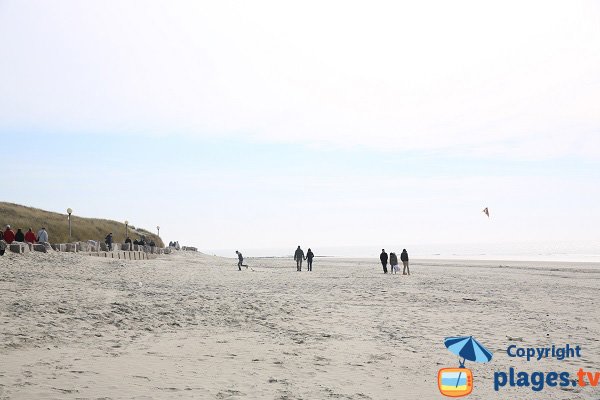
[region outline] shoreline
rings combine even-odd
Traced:
[[[436,265],[459,264],[466,266],[491,266],[491,264],[500,264],[496,267],[504,266],[508,263],[517,266],[525,266],[538,265],[550,268],[564,266],[571,266],[582,265],[600,268],[600,261],[581,261],[541,260],[511,259],[477,259],[459,258],[455,259],[451,258],[414,258],[410,257],[410,264],[432,264]],[[329,256],[326,255],[322,256],[315,256],[315,259],[332,260],[346,260],[370,264],[372,263],[380,266],[379,260],[374,257],[359,257]],[[244,260],[287,260],[293,263],[293,256],[276,256],[268,257],[254,256],[244,257]],[[206,254],[208,256],[234,260],[238,259],[234,257],[225,257]]]
[[[596,261],[584,260],[558,260],[515,258],[471,258],[465,257],[451,258],[410,257],[410,264],[421,264],[444,265],[460,264],[466,266],[490,266],[496,263],[498,267],[507,264],[511,264],[517,266],[527,266],[538,265],[550,268],[554,267],[583,265],[591,267],[596,267],[600,268],[600,260]],[[329,255],[316,255],[314,259],[329,260],[347,260],[355,262],[360,262],[368,264],[374,263],[380,265],[379,260],[375,257],[360,257]],[[60,252],[56,251],[45,253],[31,251],[19,254],[11,252],[7,249],[6,253],[0,259],[13,256],[18,257],[27,257],[31,255],[38,254],[42,256],[50,254],[68,254],[86,256],[94,255],[96,252],[87,252],[83,251],[73,252]],[[245,256],[243,260],[259,260],[288,261],[293,262],[293,255],[287,256]],[[197,250],[196,254],[203,256],[227,260],[237,260],[237,257],[222,256],[207,253]],[[160,257],[169,257],[168,253],[163,254],[158,252],[152,255],[160,255]],[[114,250],[111,252],[102,252],[105,253],[118,253],[123,251]],[[187,253],[183,250],[179,251],[183,254]]]
[[[505,255],[491,254],[487,255],[483,254],[472,255],[472,254],[441,255],[431,254],[424,254],[414,251],[407,247],[409,254],[411,260],[440,261],[467,261],[490,262],[532,262],[555,263],[595,263],[600,264],[600,254],[568,254],[564,253],[555,255],[534,255],[512,254]],[[315,254],[315,258],[356,259],[366,260],[369,259],[378,259],[380,253],[374,252],[371,254],[350,254],[344,255],[334,254],[323,251],[324,254]],[[264,255],[260,253],[254,253],[250,250],[246,251],[242,250],[245,259],[250,258],[279,259],[293,258],[293,254],[279,255]],[[235,254],[235,252],[214,252],[201,249],[199,251],[208,255],[227,258],[235,258],[229,254]],[[314,247],[312,251],[317,251]],[[385,249],[389,253],[388,248]]]

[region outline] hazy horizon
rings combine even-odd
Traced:
[[[542,242],[538,241],[516,242],[474,243],[417,243],[370,245],[327,246],[323,247],[316,243],[309,243],[300,246],[305,252],[310,247],[317,257],[332,257],[372,259],[375,263],[382,248],[389,252],[400,253],[405,247],[411,258],[416,259],[457,260],[461,259],[476,260],[544,261],[555,262],[600,262],[600,241],[594,240],[580,242]],[[287,258],[292,257],[296,247],[286,248],[239,249],[235,248],[211,249],[202,248],[198,250],[207,254],[231,258],[236,258],[235,250],[240,250],[246,258],[276,257]]]

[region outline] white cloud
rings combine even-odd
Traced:
[[[53,132],[213,136],[246,135],[262,141],[289,141],[331,146],[366,146],[378,149],[419,149],[536,158],[570,155],[598,158],[600,152],[600,33],[597,22],[597,2],[505,2],[493,4],[478,2],[309,2],[64,2],[56,3],[3,2],[0,8],[0,49],[6,61],[0,64],[0,132],[31,129]]]

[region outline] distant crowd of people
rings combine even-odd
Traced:
[[[0,232],[0,241],[4,241],[0,243],[0,255],[4,255],[6,249],[5,244],[8,245],[14,242],[31,243],[43,243],[48,242],[48,234],[44,226],[37,233],[37,234],[33,232],[32,228],[29,228],[27,232],[23,233],[21,228],[18,228],[16,234],[13,230],[10,225],[6,225],[5,230]]]
[[[12,229],[10,225],[6,225],[5,230],[0,232],[0,255],[4,255],[6,246],[14,242],[41,243],[48,242],[48,233],[44,226],[35,234],[31,227],[24,234],[20,228],[15,233]],[[307,271],[312,272],[313,268],[313,260],[315,256],[309,247],[305,255],[299,244],[294,253],[294,258],[298,272],[302,271],[302,267],[303,261],[307,261]],[[393,251],[388,255],[383,248],[380,256],[380,260],[382,265],[384,274],[388,274],[388,262],[390,266],[389,273],[398,273],[400,269],[397,255]],[[125,240],[125,244],[147,246],[155,246],[155,242],[151,240],[149,241],[143,236],[133,241],[127,236]],[[400,260],[403,265],[403,275],[410,275],[408,250],[404,249],[400,255]],[[241,271],[243,266],[248,268],[248,265],[243,264],[244,259],[242,253],[236,249],[236,254],[238,258],[238,270]],[[110,252],[113,248],[113,234],[109,233],[105,238],[105,243]],[[178,241],[169,242],[169,247],[179,250],[181,249]]]
[[[153,247],[157,246],[153,240],[147,241],[145,237],[143,236],[140,237],[139,240],[135,239],[132,243],[132,241],[129,236],[127,236],[124,242],[125,244],[129,244],[131,250],[131,245],[149,246]],[[110,233],[105,237],[105,243],[109,251],[113,251],[113,235],[114,234]]]
[[[294,261],[296,261],[297,272],[302,271],[302,267],[303,261],[307,261],[307,271],[311,272],[313,269],[313,260],[315,256],[311,249],[308,248],[306,255],[299,244],[294,253]],[[390,274],[394,273],[394,274],[398,273],[400,269],[397,255],[393,251],[388,255],[383,248],[380,256],[380,260],[382,265],[384,274],[388,274],[388,261],[390,266]],[[403,267],[403,275],[410,275],[408,250],[404,249],[400,255],[400,261],[402,261]],[[243,265],[248,269],[248,265],[243,264],[244,259],[242,253],[237,250],[235,252],[238,258],[238,270],[241,271]]]
[[[388,255],[385,251],[385,249],[382,249],[382,253],[380,255],[380,259],[383,268],[384,274],[388,273],[387,265],[389,260],[390,270],[390,275],[392,272],[395,274],[399,272],[399,267],[397,255],[393,252],[390,253],[388,259]],[[406,249],[403,249],[400,258],[403,264],[403,275],[410,275],[409,264],[409,257]]]
[[[22,229],[18,228],[16,232],[12,229],[10,225],[6,225],[5,229],[0,231],[0,255],[4,255],[7,245],[14,243],[12,242],[35,243],[45,243],[49,242],[48,232],[44,226],[36,233],[33,232],[32,228],[29,228],[27,232],[23,233]],[[133,241],[127,236],[124,242],[127,244],[134,245],[148,246],[155,247],[156,245],[153,240],[148,240],[143,236]],[[109,251],[112,251],[113,247],[113,234],[111,231],[105,238],[105,243]],[[168,246],[180,249],[179,242],[170,242]]]

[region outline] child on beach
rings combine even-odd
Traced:
[[[389,264],[390,262],[391,269],[394,273],[394,274],[398,272],[399,271],[398,260],[397,256],[395,253],[391,252],[389,256]]]

